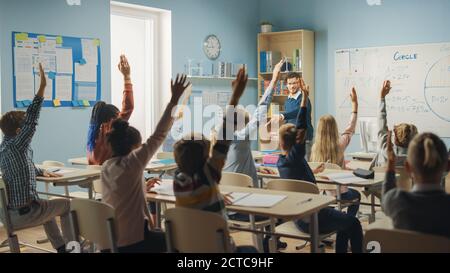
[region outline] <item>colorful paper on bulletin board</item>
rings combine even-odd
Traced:
[[[44,43],[46,42],[46,37],[44,35],[40,35],[38,36],[37,37],[39,42]]]
[[[87,100],[82,100],[82,105],[86,107],[90,107],[91,106],[89,101]]]
[[[24,41],[28,40],[28,33],[16,33],[15,36],[16,41]]]
[[[58,99],[54,99],[56,100],[53,100],[54,107],[60,107],[61,105],[61,101]]]
[[[25,107],[27,107],[31,105],[32,104],[31,100],[24,100],[23,103]]]
[[[59,35],[43,34],[24,32],[11,32],[13,52],[14,80],[13,87],[13,105],[26,108],[27,106],[31,105],[31,101],[26,102],[25,99],[31,98],[35,91],[33,87],[36,83],[32,81],[34,76],[35,67],[33,66],[35,55],[44,58],[49,64],[46,71],[47,79],[53,82],[53,89],[43,103],[42,107],[89,107],[101,98],[101,75],[100,40],[93,38],[81,38]],[[76,91],[79,84],[85,84],[84,78],[77,74],[88,70],[93,75],[97,74],[94,81],[88,83],[92,85],[92,95],[89,97],[77,97]],[[82,71],[68,70],[70,69],[58,71],[58,67],[73,65],[75,68],[76,64],[86,67]],[[82,41],[89,41],[90,48],[84,48]],[[63,77],[71,77],[71,81],[66,80],[62,82]],[[52,48],[56,48],[55,54],[49,50],[45,52],[44,51]],[[61,88],[66,96],[59,97]],[[62,54],[71,49],[72,54]],[[87,103],[79,100],[81,99],[88,99]],[[31,93],[28,96],[24,96],[25,92]],[[54,102],[58,97],[59,103]],[[85,53],[87,49],[91,55]],[[24,79],[30,81],[29,85]],[[39,48],[44,49],[36,52]],[[92,54],[92,49],[96,50]],[[66,57],[71,55],[71,59]],[[20,84],[16,83],[20,80]],[[59,90],[55,89],[59,86]],[[75,104],[72,100],[76,100]]]

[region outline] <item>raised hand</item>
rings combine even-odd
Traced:
[[[178,102],[180,98],[183,94],[186,89],[190,84],[189,80],[188,82],[187,80],[187,76],[183,74],[182,73],[181,78],[177,73],[177,76],[175,82],[172,79],[171,84],[171,90],[172,94],[171,103],[176,104],[178,104]]]
[[[353,112],[356,113],[358,112],[358,100],[356,91],[355,87],[353,87],[350,95],[352,104]]]
[[[393,131],[389,130],[387,132],[387,148],[388,166],[388,171],[395,171],[396,160],[396,156],[393,149],[392,139],[391,141],[392,132]]]
[[[131,71],[130,66],[127,59],[125,55],[121,55],[120,57],[120,61],[118,65],[118,68],[119,70],[123,75],[126,80],[130,80],[130,75]]]
[[[238,73],[235,80],[232,83],[233,92],[231,98],[230,105],[237,106],[238,103],[245,89],[248,80],[248,76],[245,72],[245,68],[241,68]]]
[[[391,82],[388,80],[383,82],[383,86],[381,92],[381,98],[385,98],[389,93],[392,88],[391,87]]]
[[[273,71],[272,81],[276,81],[280,78],[279,77],[281,70],[282,67],[285,62],[285,58],[282,58],[279,63],[276,64],[273,70]]]
[[[307,87],[308,89],[309,92],[309,86],[305,84],[304,80],[302,79],[304,78],[300,78],[299,82],[300,88],[303,92]]]
[[[302,96],[301,107],[307,107],[307,103],[309,95],[309,86],[304,84],[304,82],[303,82],[304,88],[302,88]],[[303,80],[301,80],[302,83]]]
[[[41,97],[44,97],[45,90],[47,85],[45,73],[41,63],[39,63],[39,68],[40,82],[40,86],[37,95]]]

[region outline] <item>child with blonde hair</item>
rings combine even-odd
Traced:
[[[357,120],[358,106],[358,100],[356,90],[353,86],[350,96],[352,104],[352,112],[350,116],[350,120],[346,128],[343,133],[339,135],[337,123],[335,119],[332,115],[326,115],[321,117],[317,126],[314,144],[312,147],[311,160],[313,162],[328,162],[336,164],[345,169],[344,151],[350,143],[351,139],[354,134]],[[345,187],[341,187],[341,200],[359,200],[356,202],[349,206],[347,210],[347,213],[355,217],[359,209],[359,201],[361,197],[360,193],[357,191],[344,186]],[[328,194],[336,196],[336,190],[327,190]]]

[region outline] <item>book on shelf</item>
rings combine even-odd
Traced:
[[[261,51],[260,54],[260,73],[272,72],[274,67],[281,59],[281,52],[275,51]]]
[[[274,85],[273,95],[277,96],[283,95],[287,95],[288,93],[288,91],[287,86],[283,80],[279,80],[275,86]],[[271,80],[265,79],[263,80],[261,80],[260,87],[261,87],[262,95],[265,91],[269,87]]]
[[[293,70],[296,71],[301,71],[302,67],[301,53],[301,49],[294,49],[293,52]]]

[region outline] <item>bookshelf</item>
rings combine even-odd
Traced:
[[[277,32],[263,33],[258,34],[257,41],[258,75],[258,98],[261,97],[264,91],[264,84],[266,87],[272,78],[271,67],[277,63],[281,57],[288,57],[288,62],[291,63],[290,71],[282,71],[277,90],[274,94],[272,105],[278,104],[280,111],[284,111],[284,103],[288,96],[287,88],[285,80],[289,72],[298,72],[303,78],[306,84],[310,85],[310,93],[309,97],[312,105],[314,106],[315,92],[315,50],[314,31],[300,29],[296,30]],[[263,135],[267,136],[268,132],[260,132],[260,149],[269,150],[279,144],[263,145],[265,143]],[[299,49],[299,59],[302,61],[300,66],[295,65],[294,50]],[[267,59],[263,60],[262,58],[266,52],[271,52],[272,58],[271,64]],[[313,106],[312,113],[312,120],[315,120],[314,115],[315,111]],[[271,110],[269,109],[269,118],[271,115]],[[263,56],[260,55],[263,51]]]

